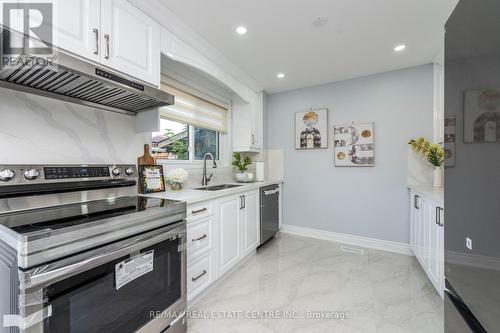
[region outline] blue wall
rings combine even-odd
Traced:
[[[432,64],[416,67],[318,86],[269,95],[267,99],[267,130],[266,141],[269,149],[283,149],[285,158],[284,163],[285,178],[284,195],[284,224],[405,243],[409,243],[409,202],[406,184],[407,160],[407,140],[423,135],[432,140],[433,114],[433,81]],[[333,151],[333,125],[352,122],[374,122],[375,156],[375,168],[335,167]],[[297,151],[294,147],[294,113],[311,109],[309,108],[329,108],[329,149],[305,151]]]

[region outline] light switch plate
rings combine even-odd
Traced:
[[[472,240],[470,238],[466,237],[466,247],[470,250],[472,250]]]

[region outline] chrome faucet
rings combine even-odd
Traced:
[[[211,153],[207,153],[204,155],[203,162],[204,160],[203,171],[202,182],[202,186],[207,186],[213,175],[214,174],[210,174],[210,175],[207,179],[207,157],[209,157],[212,159],[213,163],[213,168],[217,168],[217,165],[213,156]]]

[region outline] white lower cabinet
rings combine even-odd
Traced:
[[[234,267],[257,248],[260,243],[260,205],[259,190],[252,190],[224,197],[214,200],[188,205],[187,230],[187,255],[188,259],[187,278],[187,289],[188,301],[192,300],[215,281]]]
[[[216,238],[216,230],[217,216],[213,210],[214,204],[214,200],[188,205],[187,210],[187,238],[186,242],[187,250],[187,295],[188,301],[193,299],[216,280],[216,254],[215,250]]]
[[[443,297],[444,285],[444,234],[443,205],[427,197],[423,194],[418,192],[411,191],[410,222],[410,247],[417,259],[441,297]]]
[[[427,270],[429,278],[434,285],[438,290],[441,296],[443,297],[444,283],[444,235],[443,210],[442,205],[436,202],[430,201],[428,208],[430,211],[431,216],[429,225],[428,236],[428,251]]]
[[[215,236],[215,227],[216,217],[213,215],[201,219],[196,221],[189,222],[187,230],[187,239],[188,257],[194,257],[203,254],[213,249],[215,244],[214,238]]]
[[[259,234],[260,215],[259,212],[259,191],[255,190],[221,199],[218,204],[219,213],[217,255],[217,275],[221,276],[232,268],[239,262],[258,247],[260,239]]]
[[[260,243],[260,232],[259,191],[251,191],[243,194],[243,199],[244,207],[240,214],[241,220],[241,225],[243,229],[241,233],[242,255],[245,256],[254,251]]]
[[[211,251],[193,260],[188,257],[187,274],[187,297],[189,301],[193,299],[209,286],[216,280],[216,274],[215,255],[214,251]]]
[[[218,203],[218,220],[217,265],[217,271],[218,275],[222,275],[231,268],[238,262],[240,255],[240,211],[242,208],[242,201],[240,195],[222,198]]]

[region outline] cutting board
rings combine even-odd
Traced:
[[[145,144],[144,147],[144,155],[138,158],[138,166],[141,165],[155,165],[155,159],[154,157],[150,155],[149,144]]]

